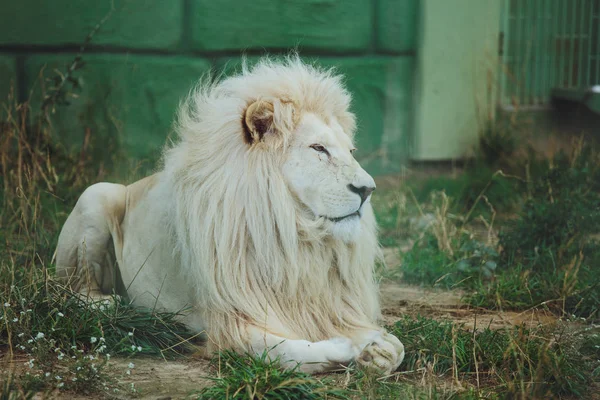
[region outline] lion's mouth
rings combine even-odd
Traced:
[[[360,218],[361,216],[360,210],[357,210],[357,211],[347,215],[339,217],[327,217],[325,218],[333,222],[339,222],[346,219],[356,217]]]

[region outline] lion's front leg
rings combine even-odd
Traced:
[[[397,369],[403,360],[405,355],[405,350],[403,345],[398,338],[390,334],[383,329],[378,330],[360,331],[351,336],[355,345],[361,350],[356,359],[356,363],[362,368],[374,370],[385,375],[389,374]]]
[[[297,339],[286,339],[254,326],[250,326],[247,330],[250,352],[257,355],[261,354],[266,350],[271,359],[279,358],[281,365],[286,368],[292,368],[300,364],[299,370],[308,373],[319,373],[339,369],[347,365],[358,356],[359,350],[350,339],[341,337],[315,342]]]

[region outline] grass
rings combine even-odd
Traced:
[[[497,330],[488,327],[467,329],[464,325],[422,317],[405,317],[386,328],[406,344],[407,354],[400,372],[390,377],[377,376],[351,365],[346,371],[335,376],[313,376],[302,373],[295,369],[284,371],[279,368],[275,360],[270,360],[266,354],[256,357],[225,351],[214,358],[212,367],[215,372],[214,384],[193,395],[198,399],[378,399],[497,399],[512,398],[543,399],[586,396],[590,382],[600,370],[597,345],[600,331],[599,327],[581,328],[581,332],[567,333],[567,326],[528,329],[518,326]]]
[[[600,284],[596,278],[600,273],[600,244],[597,238],[600,228],[600,154],[591,143],[576,140],[570,153],[560,152],[550,159],[543,158],[530,151],[520,165],[513,163],[508,173],[492,173],[490,169],[481,168],[475,175],[468,172],[458,178],[437,178],[426,182],[419,188],[409,187],[404,189],[413,200],[412,208],[403,203],[403,207],[396,210],[391,218],[401,218],[401,214],[418,215],[417,219],[425,222],[416,227],[412,223],[396,222],[396,226],[404,228],[414,244],[401,254],[402,267],[388,272],[389,277],[401,279],[408,283],[449,288],[459,287],[468,290],[467,302],[475,306],[503,310],[520,310],[543,306],[563,315],[574,315],[597,320],[600,306]],[[377,215],[386,214],[380,219],[390,218],[389,207],[380,207]],[[497,186],[498,192],[491,191],[498,177],[509,180]],[[471,178],[476,189],[467,193],[460,188],[468,187]],[[518,167],[526,172],[523,178],[517,178]],[[458,201],[447,194],[446,190],[459,197]],[[481,170],[488,174],[487,178],[480,178]],[[428,192],[428,201],[419,201]],[[443,192],[436,191],[445,186]]]
[[[593,363],[585,364],[582,357],[583,344],[578,344],[562,332],[547,332],[542,329],[529,330],[518,326],[510,328],[495,330],[489,328],[468,330],[463,326],[447,321],[438,321],[421,317],[416,318],[406,317],[392,325],[390,331],[401,339],[408,350],[404,370],[415,371],[425,368],[435,374],[452,378],[457,385],[470,385],[479,389],[493,388],[495,394],[510,397],[522,395],[526,398],[548,398],[569,395],[583,396],[586,392],[591,378],[590,373]]]
[[[213,379],[214,385],[204,389],[195,396],[198,400],[207,400],[228,399],[232,400],[253,399],[261,400],[294,399],[347,399],[346,391],[333,387],[325,380],[320,380],[315,377],[301,372],[296,368],[287,370],[283,370],[279,367],[277,359],[271,360],[266,351],[258,356],[242,355],[229,351],[223,351],[213,358],[213,368],[217,370],[218,376]]]
[[[2,204],[0,215],[0,314],[0,353],[6,355],[1,362],[7,366],[0,378],[3,398],[24,398],[33,392],[69,391],[87,394],[118,387],[109,377],[107,366],[111,355],[134,357],[140,353],[172,357],[189,350],[191,334],[176,319],[178,315],[135,308],[123,299],[115,298],[106,302],[86,302],[54,278],[54,267],[51,261],[60,228],[78,196],[87,185],[106,176],[104,171],[88,153],[95,141],[88,136],[80,152],[70,153],[53,138],[49,114],[51,107],[66,106],[61,102],[45,102],[41,110],[33,112],[27,103],[15,105],[14,99],[10,99],[2,110],[0,128],[0,200]],[[68,96],[54,92],[50,99],[63,99]],[[68,90],[69,84],[63,82],[59,90]]]

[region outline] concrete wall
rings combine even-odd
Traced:
[[[32,106],[39,108],[43,89],[48,90],[59,75],[75,57],[86,37],[109,12],[114,2],[114,9],[104,24],[92,38],[83,55],[84,66],[73,74],[80,87],[69,100],[70,105],[58,107],[52,117],[59,138],[69,147],[79,148],[87,131],[99,144],[115,142],[133,159],[155,159],[171,129],[171,124],[177,104],[193,83],[206,71],[237,63],[243,51],[252,57],[265,52],[280,53],[296,46],[304,57],[329,66],[336,66],[343,73],[355,100],[353,107],[358,117],[358,157],[370,172],[377,174],[398,172],[408,156],[413,100],[412,96],[418,0],[158,0],[18,0],[0,0],[0,98],[4,99],[13,85],[20,100],[31,99]]]
[[[421,8],[418,39],[417,71],[415,81],[415,114],[412,158],[416,160],[443,160],[460,158],[476,144],[479,131],[493,113],[496,103],[495,91],[498,66],[498,38],[502,0],[420,0]]]

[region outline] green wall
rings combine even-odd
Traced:
[[[9,88],[14,85],[21,101],[29,99],[34,107],[40,107],[42,88],[51,86],[48,78],[56,77],[72,61],[86,37],[114,6],[112,13],[93,37],[83,55],[84,66],[73,74],[81,86],[67,107],[58,107],[52,117],[57,134],[66,145],[75,149],[81,146],[86,131],[92,135],[96,143],[106,143],[105,152],[114,151],[108,144],[116,142],[132,159],[156,159],[166,138],[171,132],[171,125],[177,104],[197,79],[207,71],[237,64],[243,52],[251,58],[264,53],[278,54],[297,47],[303,57],[328,66],[334,66],[346,75],[346,83],[354,95],[354,110],[358,117],[358,157],[370,172],[377,174],[398,172],[408,156],[413,102],[412,87],[416,45],[418,0],[165,0],[98,0],[93,2],[80,0],[0,0],[0,95],[5,99]]]
[[[445,160],[462,158],[477,145],[479,131],[493,118],[496,105],[496,83],[498,79],[498,38],[502,0],[421,0],[415,82],[415,105],[412,158],[416,160]]]

